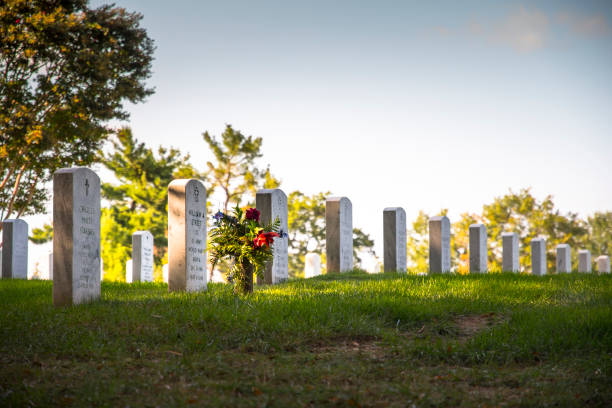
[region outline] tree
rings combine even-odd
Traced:
[[[45,186],[56,169],[76,165],[89,165],[95,158],[95,154],[108,136],[107,122],[113,119],[124,119],[129,116],[123,109],[123,102],[139,103],[154,91],[143,83],[150,76],[153,48],[153,42],[139,25],[142,15],[126,12],[123,8],[104,6],[94,9],[87,8],[87,0],[57,0],[53,1],[31,0],[4,0],[0,5],[0,219],[43,212],[48,193]]]
[[[289,240],[289,274],[293,277],[303,276],[305,256],[308,252],[315,252],[321,254],[323,262],[325,254],[325,205],[326,197],[330,196],[329,192],[318,193],[308,197],[299,191],[294,191],[288,195],[288,218]],[[375,254],[373,250],[374,242],[368,235],[358,228],[353,228],[353,254],[355,261],[355,267],[359,267],[361,261],[360,254],[364,251]]]
[[[175,178],[198,178],[202,176],[189,164],[189,155],[183,155],[176,149],[159,148],[156,154],[143,143],[139,143],[133,136],[129,127],[118,131],[116,138],[112,140],[112,153],[101,155],[99,159],[104,166],[113,172],[120,184],[102,183],[102,195],[108,202],[109,206],[102,209],[101,228],[102,253],[106,280],[121,280],[125,278],[125,264],[131,253],[131,237],[134,232],[140,230],[148,230],[154,235],[154,256],[156,264],[156,276],[160,275],[162,262],[167,256],[167,185]]]
[[[469,273],[469,225],[482,222],[487,228],[488,242],[488,265],[490,271],[501,271],[502,251],[501,236],[503,232],[515,232],[519,234],[520,252],[520,262],[523,270],[529,270],[531,264],[530,255],[530,241],[541,234],[547,238],[547,258],[548,268],[554,270],[556,245],[566,243],[576,249],[592,242],[587,233],[586,223],[573,213],[563,214],[555,208],[551,195],[539,202],[528,189],[524,189],[516,193],[511,191],[504,196],[494,198],[492,203],[484,205],[481,215],[465,213],[451,226],[451,243],[452,269],[460,273]],[[408,253],[412,258],[412,263],[422,271],[427,271],[428,242],[427,215],[421,211],[408,235]],[[599,224],[593,230],[604,231],[607,225],[608,231],[612,225],[612,220],[598,216]],[[577,251],[573,250],[573,263],[577,262]],[[603,243],[605,238],[598,241]]]
[[[603,255],[612,255],[612,212],[608,211],[609,212],[597,212],[587,220],[588,224],[588,235],[589,239],[583,243],[585,249],[589,249],[594,256]]]
[[[207,165],[211,179],[210,190],[221,189],[223,196],[223,212],[227,213],[230,204],[236,205],[241,203],[245,194],[250,193],[253,198],[260,185],[266,188],[277,188],[281,183],[271,175],[269,169],[262,170],[257,167],[255,161],[262,156],[261,150],[262,142],[262,137],[245,136],[239,131],[233,129],[231,125],[227,125],[219,141],[207,132],[202,135],[215,159],[215,163],[208,160]]]

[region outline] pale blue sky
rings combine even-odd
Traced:
[[[382,210],[388,206],[404,206],[410,221],[421,208],[431,213],[447,207],[454,218],[463,212],[478,212],[484,204],[514,188],[531,187],[539,199],[551,193],[560,209],[586,215],[612,207],[612,1],[548,1],[534,2],[452,1],[442,2],[392,1],[203,1],[117,0],[116,5],[144,14],[143,25],[157,45],[151,83],[157,91],[146,103],[128,107],[135,136],[151,145],[173,145],[191,153],[193,163],[202,170],[209,157],[200,134],[207,130],[218,136],[227,122],[248,135],[263,136],[264,165],[269,163],[287,193],[297,189],[307,193],[329,190],[353,200],[354,224],[372,235],[381,254]]]

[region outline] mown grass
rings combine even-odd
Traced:
[[[208,292],[195,294],[168,294],[166,284],[144,284],[102,283],[102,301],[68,308],[54,308],[51,304],[52,282],[0,280],[0,406],[427,406],[610,406],[612,402],[612,276],[573,274],[540,277],[510,274],[413,276],[356,272],[261,287],[248,297],[236,297],[229,286],[210,283]]]

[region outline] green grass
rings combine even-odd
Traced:
[[[209,284],[208,292],[196,294],[168,294],[166,284],[144,284],[102,283],[102,301],[69,308],[54,308],[51,304],[52,282],[0,280],[0,406],[280,406],[611,406],[612,402],[612,276],[574,274],[540,277],[510,274],[413,276],[390,274],[370,275],[356,272],[258,288],[252,296],[236,297],[227,285]]]

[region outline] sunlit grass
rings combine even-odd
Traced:
[[[583,366],[598,372],[608,386],[612,377],[612,276],[573,274],[540,277],[512,274],[419,276],[395,274],[370,275],[359,272],[295,280],[280,285],[259,287],[251,296],[235,296],[230,285],[211,283],[205,293],[168,293],[166,284],[154,283],[131,284],[103,282],[101,301],[69,308],[54,308],[51,303],[52,282],[39,281],[0,280],[0,352],[2,356],[1,384],[0,401],[18,405],[31,397],[44,406],[66,395],[83,406],[86,390],[106,386],[114,391],[97,395],[94,402],[113,405],[122,394],[121,382],[130,383],[135,389],[144,390],[170,367],[174,376],[191,375],[198,387],[208,387],[213,402],[239,404],[245,392],[234,393],[241,383],[262,387],[259,369],[271,369],[266,378],[280,387],[290,377],[311,374],[320,381],[328,374],[309,372],[310,368],[324,363],[307,357],[322,355],[335,362],[328,368],[341,378],[355,375],[356,364],[366,370],[375,370],[368,354],[351,355],[350,344],[368,344],[382,369],[393,370],[373,386],[400,387],[391,393],[401,400],[403,379],[396,370],[399,365],[423,368],[460,366],[471,367],[470,375],[487,367],[530,367],[543,364],[581,371]],[[66,391],[57,376],[67,373],[57,361],[84,367],[86,376],[67,375],[76,382],[74,391]],[[290,387],[300,395],[333,395],[333,386],[320,384],[318,390]],[[38,360],[33,389],[23,387],[23,369]],[[530,398],[569,401],[571,388],[564,386],[553,394]],[[356,384],[345,391],[372,403]],[[285,391],[274,393],[273,387],[268,390],[278,401],[291,401]],[[170,401],[153,395],[146,398],[147,404],[159,405]],[[188,403],[176,389],[170,402],[174,404]],[[143,401],[127,397],[134,405],[146,405]],[[450,388],[442,393],[449,398],[455,392]],[[580,383],[581,393],[593,385]],[[135,369],[143,379],[133,379]],[[348,350],[333,347],[349,344]]]

